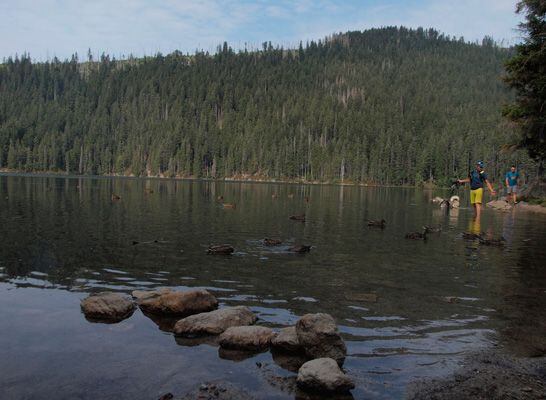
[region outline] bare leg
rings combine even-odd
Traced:
[[[475,203],[475,213],[476,219],[480,219],[481,213],[481,203]]]

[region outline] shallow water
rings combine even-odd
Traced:
[[[243,359],[220,352],[214,344],[183,341],[160,329],[164,321],[153,321],[137,310],[132,317],[117,324],[89,323],[80,312],[79,301],[90,292],[109,290],[124,292],[165,286],[179,288],[203,287],[213,292],[223,305],[247,305],[259,316],[259,323],[277,328],[295,323],[300,315],[311,312],[328,312],[336,319],[349,348],[345,368],[356,382],[353,398],[401,398],[412,380],[450,374],[468,352],[498,345],[520,355],[544,355],[546,294],[545,250],[546,220],[542,215],[485,211],[479,227],[473,225],[468,207],[447,215],[429,201],[435,193],[412,189],[128,179],[0,176],[0,399],[155,399],[167,391],[180,395],[209,380],[228,380],[259,398],[292,399],[298,396],[286,360],[267,352]],[[471,229],[507,238],[505,248],[487,247],[461,238],[461,232]],[[419,229],[424,225],[442,225],[443,230],[425,242],[404,239],[404,233]],[[205,255],[210,243],[231,243],[237,251],[230,257]],[[312,252],[304,255],[289,254],[285,249],[292,244],[312,244]],[[270,249],[260,243],[264,237],[281,237],[288,245]],[[386,218],[385,230],[366,227],[366,219]],[[215,199],[222,194],[225,202],[236,203],[236,209],[223,209]],[[307,223],[288,220],[288,215],[306,212]],[[122,197],[120,201],[111,201],[112,192]],[[469,204],[462,189],[462,205]]]

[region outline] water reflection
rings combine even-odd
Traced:
[[[426,199],[427,192],[406,189],[121,179],[57,178],[0,176],[0,283],[0,319],[13,321],[13,327],[3,326],[0,335],[1,360],[32,359],[37,366],[52,364],[65,371],[66,359],[51,359],[51,353],[67,351],[85,353],[90,343],[103,349],[115,342],[118,357],[98,351],[92,357],[69,361],[75,374],[64,376],[38,375],[36,382],[45,393],[52,393],[45,380],[56,386],[81,381],[89,368],[106,365],[109,373],[115,364],[133,378],[143,356],[153,359],[155,354],[195,370],[191,379],[204,381],[214,373],[220,376],[235,367],[239,384],[268,391],[275,398],[295,398],[295,391],[277,389],[270,381],[264,390],[254,363],[269,362],[276,377],[294,373],[297,363],[273,354],[255,354],[236,363],[219,358],[216,344],[173,339],[170,333],[174,322],[137,313],[117,326],[88,324],[79,313],[79,299],[88,293],[109,290],[128,293],[134,289],[204,287],[212,291],[224,305],[248,305],[258,316],[260,323],[277,328],[293,325],[300,315],[310,312],[328,312],[336,318],[350,349],[346,367],[359,383],[353,395],[380,398],[401,397],[406,383],[418,376],[429,376],[448,372],[465,352],[493,345],[499,332],[501,343],[522,354],[544,354],[544,317],[546,289],[544,268],[546,227],[543,217],[521,213],[503,214],[486,209],[477,226],[469,209],[464,208],[446,213]],[[262,246],[263,237],[280,237],[287,243],[312,243],[312,252],[300,257]],[[20,377],[28,373],[28,365],[15,362],[2,382],[13,398],[25,391]],[[506,237],[505,248],[485,247],[460,237],[465,230]],[[425,225],[443,225],[444,229],[425,243],[404,240],[404,234]],[[230,258],[205,255],[210,243],[231,243],[237,252]],[[159,360],[154,371],[141,378],[150,387],[159,383],[150,376],[173,373]],[[367,229],[366,220],[385,218],[386,229]],[[104,329],[130,327],[133,337],[129,339]],[[287,216],[306,212],[306,223],[293,223]],[[235,210],[224,210],[216,199],[238,204]],[[91,385],[81,385],[99,398],[109,397]],[[178,376],[180,394],[186,391],[190,384]],[[42,342],[31,345],[31,334],[43,336]],[[99,382],[105,375],[98,373],[90,379]],[[62,325],[66,333],[58,334],[56,324]],[[108,386],[114,399],[116,383]],[[112,202],[112,192],[122,199]],[[56,315],[55,325],[48,316]]]

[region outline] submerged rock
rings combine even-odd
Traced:
[[[298,372],[297,381],[297,385],[304,390],[317,391],[340,392],[347,392],[355,387],[353,381],[341,371],[336,361],[330,358],[321,358],[309,361],[302,365]]]
[[[277,336],[271,340],[271,346],[277,350],[292,353],[299,352],[303,352],[303,348],[300,343],[297,335],[295,326],[285,328],[281,329]]]
[[[512,205],[507,202],[504,200],[494,200],[487,203],[487,206],[497,210],[504,211],[508,211],[512,209]]]
[[[235,326],[227,329],[220,335],[219,342],[220,346],[224,348],[231,349],[251,351],[258,351],[269,347],[272,339],[276,336],[275,332],[270,328],[259,326]]]
[[[303,364],[309,360],[306,356],[299,352],[297,353],[288,353],[284,351],[280,351],[272,350],[271,352],[272,358],[275,363],[282,368],[291,372],[297,373]]]
[[[229,307],[209,312],[201,313],[184,318],[177,322],[174,327],[174,333],[178,335],[185,336],[214,335],[219,335],[230,327],[237,326],[251,325],[256,322],[256,317],[247,306],[237,306],[235,307]]]
[[[129,296],[117,293],[109,292],[100,292],[102,293],[92,294],[81,302],[81,308],[86,317],[91,319],[118,322],[132,315],[135,308],[135,304]]]
[[[245,391],[238,388],[227,382],[223,382],[210,382],[201,384],[193,390],[181,397],[181,400],[194,400],[198,399],[217,400],[255,400],[252,396]]]
[[[346,354],[346,346],[338,331],[336,324],[332,316],[324,313],[318,313],[314,314],[307,314],[301,317],[296,326],[296,331],[299,343],[303,348],[306,355],[310,358],[319,358],[328,357],[334,359],[339,365],[343,364]]]
[[[185,316],[210,311],[216,309],[218,305],[217,299],[210,293],[203,289],[194,289],[196,290],[183,291],[161,290],[152,292],[148,294],[133,292],[133,296],[137,297],[137,302],[142,311],[150,314],[173,315]]]

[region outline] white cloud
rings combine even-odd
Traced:
[[[340,0],[200,0],[0,0],[0,12],[3,22],[0,26],[0,58],[29,51],[33,57],[42,59],[56,55],[64,59],[76,51],[82,56],[90,47],[95,54],[104,51],[118,56],[122,54],[152,54],[158,51],[169,52],[175,49],[192,52],[197,48],[212,51],[225,40],[237,47],[248,42],[258,47],[262,41],[293,45],[301,40],[318,39],[335,32],[389,25],[434,27],[448,34],[475,40],[489,34],[497,39],[508,39],[512,44],[519,35],[515,28],[519,19],[514,15],[515,0]]]

